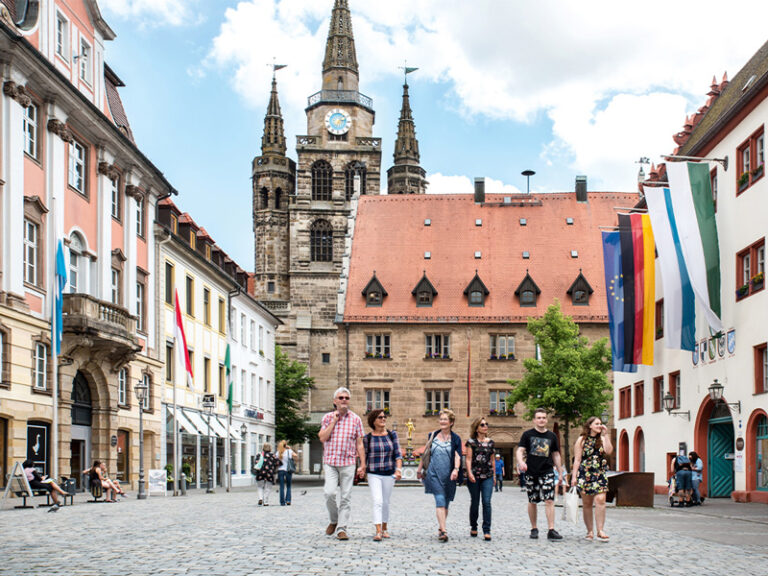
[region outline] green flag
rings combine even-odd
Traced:
[[[233,399],[233,387],[231,379],[231,367],[230,346],[228,343],[227,345],[225,357],[225,367],[227,387],[227,399],[228,411],[230,415],[232,413]]]

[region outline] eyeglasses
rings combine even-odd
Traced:
[[[384,414],[380,414],[382,415],[377,416],[377,419],[387,419],[387,416]]]
[[[482,427],[487,427],[488,425],[487,423],[483,422],[478,425]]]
[[[340,400],[348,400],[351,398],[348,396],[338,396],[337,399]]]

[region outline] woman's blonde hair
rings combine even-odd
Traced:
[[[438,416],[445,414],[449,419],[452,427],[454,425],[456,418],[455,413],[450,409],[445,408],[445,409],[440,410]]]
[[[278,457],[282,459],[284,453],[288,447],[287,444],[287,440],[283,440],[278,443]]]
[[[267,442],[265,442],[262,446],[262,451],[265,452],[271,452],[272,448],[271,444]]]

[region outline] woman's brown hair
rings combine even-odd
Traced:
[[[372,430],[375,430],[375,423],[380,414],[385,414],[385,411],[382,409],[373,409],[368,413],[367,418],[367,422],[369,426]]]
[[[481,422],[486,421],[487,424],[487,420],[484,416],[475,419],[472,423],[470,427],[470,438],[477,440],[477,430],[481,423]]]
[[[580,436],[582,439],[582,448],[584,443],[591,433],[590,427],[595,420],[601,420],[598,416],[593,416],[588,418],[584,424]],[[595,451],[598,452],[602,447],[602,438],[600,433],[596,436]]]

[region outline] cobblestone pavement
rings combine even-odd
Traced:
[[[257,507],[257,492],[249,490],[138,500],[130,498],[118,504],[86,504],[83,494],[76,505],[48,515],[45,509],[0,511],[0,575],[148,575],[173,576],[298,575],[485,575],[683,575],[765,575],[768,571],[768,514],[761,511],[749,520],[706,515],[706,506],[696,509],[609,509],[606,529],[611,535],[610,543],[585,542],[583,526],[563,523],[559,508],[557,527],[566,539],[551,543],[544,538],[530,541],[525,497],[515,486],[493,495],[493,542],[469,537],[467,519],[469,498],[465,488],[459,489],[448,520],[449,543],[438,543],[432,498],[415,486],[394,489],[390,541],[373,542],[368,487],[354,488],[350,541],[341,542],[323,535],[327,520],[321,488],[294,484],[293,507]]]

